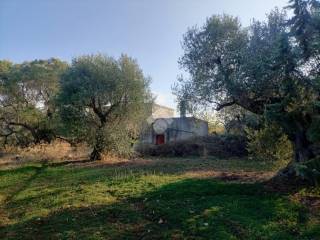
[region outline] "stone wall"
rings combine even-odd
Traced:
[[[164,133],[165,141],[166,143],[189,139],[189,138],[201,136],[208,136],[208,123],[205,121],[191,117],[180,117],[178,118],[165,118],[168,124],[168,128]],[[152,123],[147,128],[142,131],[141,138],[141,143],[155,144],[155,139],[157,134],[153,131]]]
[[[205,121],[201,120],[191,117],[183,117],[179,118],[174,118],[174,120],[166,132],[166,142],[170,142],[174,141],[185,140],[193,137],[202,136],[207,136],[208,134],[208,123]]]

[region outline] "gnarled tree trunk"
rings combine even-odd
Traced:
[[[90,159],[91,161],[100,160],[101,160],[103,151],[104,151],[105,145],[105,141],[103,132],[104,124],[97,129],[97,130],[95,138],[95,142],[92,153],[91,152]]]
[[[92,152],[90,155],[90,160],[92,161],[101,160],[102,156],[102,152],[99,148],[98,149],[95,145]]]
[[[306,131],[300,131],[302,132],[297,132],[294,137],[293,145],[294,147],[294,158],[295,162],[300,162],[298,163],[304,162],[313,158],[314,157],[315,157],[313,152],[311,148],[312,143],[308,140],[306,135]]]
[[[299,177],[297,177],[296,170],[293,163],[302,163],[307,161],[315,157],[312,148],[312,144],[307,138],[306,129],[295,132],[297,133],[292,134],[289,138],[293,144],[294,154],[292,161],[284,168],[279,171],[269,182],[272,183],[273,188],[275,187],[284,190],[282,189],[290,188],[294,189],[306,183]]]

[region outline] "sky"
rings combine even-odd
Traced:
[[[178,64],[178,60],[183,54],[181,43],[183,35],[190,26],[202,26],[207,18],[215,14],[230,14],[239,17],[243,26],[249,26],[251,19],[264,20],[265,14],[277,6],[281,8],[287,5],[287,0],[0,0],[0,60],[5,59],[17,63],[37,59],[47,59],[53,57],[70,62],[72,58],[85,54],[103,53],[117,58],[123,53],[127,54],[137,60],[145,75],[152,78],[151,90],[157,96],[156,103],[176,108],[175,99],[171,92],[171,88],[177,78],[183,71]]]

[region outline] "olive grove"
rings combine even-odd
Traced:
[[[106,151],[118,154],[130,154],[133,145],[139,135],[140,129],[150,113],[152,98],[149,87],[150,79],[144,76],[142,71],[134,59],[123,54],[118,60],[104,55],[98,54],[77,57],[73,59],[71,64],[56,59],[27,61],[20,64],[15,64],[4,60],[0,62],[0,138],[2,146],[11,145],[24,147],[44,142],[49,143],[58,138],[72,143],[81,142],[87,142],[93,149],[91,156],[92,160],[101,159],[101,154]]]

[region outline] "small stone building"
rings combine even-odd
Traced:
[[[173,109],[155,104],[153,108],[152,116],[147,120],[148,125],[142,133],[141,136],[141,143],[155,144],[157,145],[175,141],[184,140],[197,136],[208,136],[208,122],[194,117],[185,117],[187,116],[174,117],[174,111]]]

